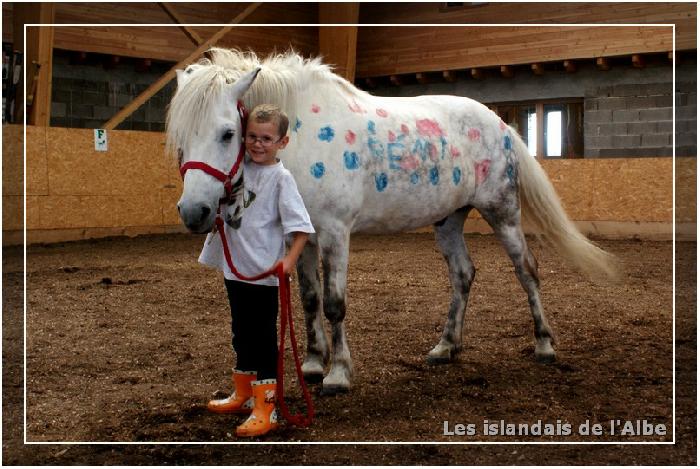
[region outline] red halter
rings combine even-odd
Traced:
[[[189,161],[183,164],[180,168],[181,177],[184,179],[186,172],[190,169],[196,169],[201,170],[224,183],[225,196],[222,201],[231,199],[232,181],[239,169],[245,154],[245,147],[243,143],[243,138],[241,138],[241,146],[236,160],[230,172],[226,174],[204,162],[193,161]],[[239,100],[237,103],[237,108],[241,123],[242,132],[245,132],[248,114],[243,102]]]

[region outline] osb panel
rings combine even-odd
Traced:
[[[48,195],[49,191],[48,183],[47,140],[47,127],[27,126],[27,143],[26,148],[27,152],[26,156],[27,164],[27,195]]]
[[[22,156],[23,152],[22,137],[22,126],[14,125],[3,125],[2,134],[3,139],[2,148],[2,192],[3,196],[13,195],[17,196],[22,194],[22,181],[23,161]]]
[[[695,158],[676,158],[676,223],[687,222],[696,222],[696,190],[697,168],[697,163]]]
[[[595,215],[593,204],[594,183],[593,178],[593,166],[595,162],[591,160],[545,160],[541,163],[561,200],[564,208],[570,218],[574,220],[589,220],[594,219]]]
[[[595,220],[606,221],[627,221],[672,222],[672,168],[673,160],[669,158],[636,158],[634,159],[596,159],[594,167],[594,187],[593,205],[595,209]]]
[[[46,199],[46,196],[27,196],[26,201],[27,217],[27,229],[37,228],[42,226],[41,221],[41,208],[42,204],[41,201]]]
[[[163,224],[174,225],[182,224],[177,211],[177,203],[180,197],[182,190],[180,186],[176,188],[166,188],[161,191]]]
[[[18,230],[23,228],[22,197],[13,195],[3,195],[2,199],[3,219],[3,230]]]
[[[165,173],[166,159],[164,152],[164,134],[151,132],[125,131],[108,131],[108,152],[98,152],[94,150],[94,134],[92,129],[74,129],[50,128],[47,135],[48,151],[49,185],[51,195],[89,195],[93,196],[112,195],[130,195],[155,193],[168,183],[169,176]]]
[[[163,224],[160,196],[156,193],[131,196],[52,196],[39,198],[39,224],[35,226],[28,223],[28,229],[55,229],[134,226],[145,225],[159,225]]]

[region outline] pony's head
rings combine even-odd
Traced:
[[[169,106],[166,134],[168,152],[177,155],[183,178],[183,192],[176,207],[184,224],[191,232],[202,233],[210,231],[214,225],[217,209],[222,199],[227,199],[230,206],[227,212],[227,222],[234,226],[242,215],[242,199],[239,195],[243,188],[242,164],[236,165],[243,144],[242,140],[245,130],[237,105],[258,75],[260,68],[256,68],[237,79],[231,72],[206,60],[177,71],[177,90]]]

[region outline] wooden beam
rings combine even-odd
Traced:
[[[372,77],[368,77],[364,79],[365,87],[366,85],[367,89],[374,89],[378,86],[377,83],[376,79]]]
[[[540,63],[533,63],[532,65],[531,63],[531,68],[534,74],[537,75],[543,75],[544,73],[544,66]]]
[[[668,54],[668,59],[672,64],[674,60],[674,53],[673,51],[669,51]]]
[[[501,75],[506,78],[511,78],[515,75],[514,74],[512,67],[507,65],[502,65],[500,68]]]
[[[319,26],[319,53],[323,56],[326,63],[335,64],[335,72],[349,81],[354,82],[356,67],[357,26],[337,26],[333,27]],[[319,2],[319,22],[323,24],[356,24],[359,20],[359,3],[329,3]]]
[[[596,60],[596,66],[601,70],[605,71],[610,70],[610,65],[606,57],[598,57]]]
[[[471,76],[475,79],[480,80],[484,77],[482,69],[476,68],[472,68],[470,72]]]
[[[180,28],[190,40],[197,46],[203,43],[203,39],[190,27],[185,25],[186,21],[182,18],[173,6],[168,3],[162,2],[158,2],[158,4],[173,21],[178,24]]]
[[[451,83],[456,82],[458,78],[458,74],[457,71],[453,70],[445,70],[442,72],[442,76],[445,81]]]
[[[403,84],[403,79],[398,75],[391,75],[389,78],[392,85],[397,86],[402,86]]]
[[[54,27],[50,26],[32,27],[26,27],[26,45],[24,41],[24,24],[51,24],[55,22],[55,3],[22,3],[16,2],[13,6],[13,37],[14,49],[23,52],[28,71],[22,70],[28,94],[31,94],[31,108],[27,116],[27,123],[31,125],[50,126],[52,62],[54,33]],[[28,97],[24,95],[24,87],[20,79],[20,84],[16,90],[15,115],[16,122],[22,122],[24,118],[25,108],[29,102]]]
[[[251,4],[229,22],[229,26],[224,27],[204,42],[194,51],[175,65],[156,81],[145,90],[130,103],[122,109],[103,125],[103,128],[111,131],[161,89],[176,76],[176,70],[183,68],[200,55],[211,46],[212,46],[230,31],[234,26],[242,21],[255,11],[262,3],[256,2]]]
[[[633,54],[631,59],[633,67],[636,68],[641,69],[645,67],[645,61],[643,56],[639,54]]]
[[[544,103],[537,103],[535,107],[536,109],[536,133],[537,137],[536,152],[536,157],[541,159],[544,158],[544,147],[545,149],[544,138],[545,133],[544,124]]]
[[[423,72],[418,72],[420,73],[416,73],[416,81],[420,84],[425,85],[429,84],[432,81],[428,74]]]
[[[576,66],[575,61],[571,60],[564,60],[563,65],[567,73],[572,73],[576,72]]]

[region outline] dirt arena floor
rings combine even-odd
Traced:
[[[241,418],[208,414],[204,406],[213,393],[228,391],[233,356],[230,347],[230,318],[221,275],[196,264],[202,236],[172,235],[102,240],[29,247],[27,254],[26,438],[30,442],[157,442],[161,444],[23,445],[23,263],[21,247],[3,249],[3,463],[16,465],[263,464],[696,464],[696,243],[678,242],[676,253],[676,445],[390,445],[205,445],[201,442],[238,442],[233,432]],[[595,285],[581,276],[535,239],[529,241],[539,262],[544,308],[558,339],[558,361],[547,366],[534,362],[533,325],[525,295],[504,252],[492,236],[468,235],[467,240],[477,271],[469,303],[462,351],[455,364],[428,366],[425,355],[439,339],[450,300],[447,271],[431,233],[353,237],[349,278],[347,332],[355,366],[354,388],[347,394],[323,398],[312,386],[317,417],[310,429],[287,427],[256,442],[391,442],[642,441],[669,442],[673,440],[672,307],[672,243],[631,240],[598,242],[621,259],[625,269],[624,281],[616,285]],[[558,436],[484,435],[484,420],[494,423],[571,425],[571,435]],[[667,435],[638,436],[610,434],[610,420],[642,420],[666,427]],[[289,371],[287,391],[292,409],[303,409],[297,384]],[[581,436],[579,426],[586,422],[603,424],[602,436]],[[296,294],[294,303],[299,340],[304,343],[302,311]],[[474,435],[445,435],[458,424],[473,425]]]

